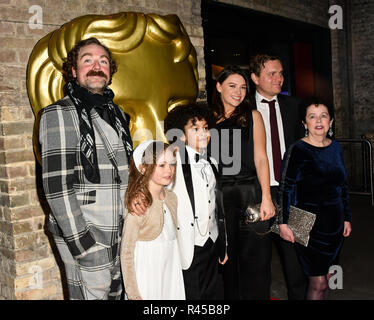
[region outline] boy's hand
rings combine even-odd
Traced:
[[[220,260],[220,258],[218,259],[220,264],[223,265],[228,261],[228,257],[227,252],[223,261]]]

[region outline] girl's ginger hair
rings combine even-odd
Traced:
[[[138,171],[132,156],[130,160],[129,177],[129,182],[126,193],[125,198],[125,205],[128,210],[131,210],[131,204],[137,197],[141,198],[143,203],[146,207],[150,207],[152,204],[152,196],[149,190],[148,185],[151,178],[155,170],[157,163],[158,158],[171,146],[165,142],[157,141],[150,144],[145,150],[142,156],[142,160],[140,166],[139,166],[142,171],[142,173]],[[174,156],[176,151],[173,151]]]

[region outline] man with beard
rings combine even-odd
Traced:
[[[52,234],[65,267],[69,298],[81,300],[102,299],[121,299],[122,281],[119,256],[123,217],[124,196],[128,182],[128,162],[132,152],[132,142],[128,126],[129,118],[113,101],[114,94],[108,87],[117,68],[109,50],[94,37],[77,43],[69,53],[63,65],[67,95],[53,104],[43,109],[40,123],[39,140],[41,145],[43,185],[46,197],[51,209],[49,217],[49,229]]]

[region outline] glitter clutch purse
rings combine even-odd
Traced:
[[[310,232],[314,224],[316,219],[316,215],[312,213],[298,208],[290,205],[289,219],[287,223],[294,235],[295,241],[299,243],[304,246],[307,246],[309,242]],[[271,228],[271,231],[280,234],[279,226],[277,223],[274,223]]]
[[[289,216],[288,225],[294,235],[295,241],[303,245],[303,246],[307,246],[309,241],[310,232],[314,224],[316,219],[316,215],[312,213],[298,208],[290,205],[290,211]],[[260,213],[260,209],[261,203],[253,205],[249,205],[242,216],[242,224],[247,225],[257,222],[261,220]],[[264,235],[270,232],[273,232],[278,234],[280,233],[279,226],[275,221],[267,232],[259,234]],[[279,206],[275,204],[277,212],[279,210]]]

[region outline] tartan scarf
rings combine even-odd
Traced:
[[[106,87],[102,95],[98,94],[94,94],[85,88],[80,86],[75,81],[71,81],[66,85],[68,95],[73,102],[78,112],[80,132],[80,149],[82,165],[84,170],[85,177],[92,183],[100,183],[100,175],[98,165],[95,137],[91,116],[91,111],[93,107],[101,118],[107,122],[116,132],[122,139],[128,159],[129,160],[133,150],[131,137],[127,121],[123,116],[117,105],[113,103],[114,93],[110,88]]]

